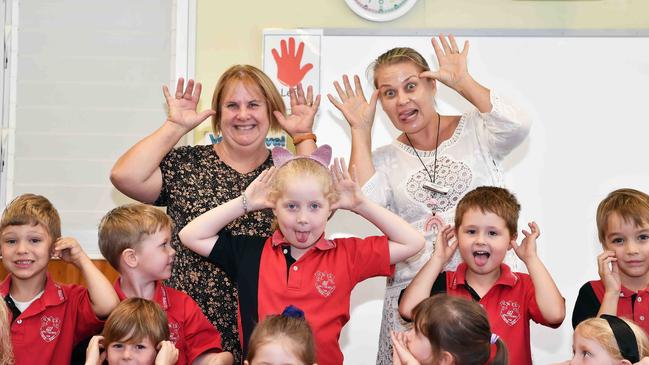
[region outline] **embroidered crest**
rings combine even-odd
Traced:
[[[516,324],[520,318],[520,306],[517,302],[511,301],[504,301],[504,300],[499,303],[500,309],[500,315],[504,322],[511,326]]]
[[[42,339],[46,342],[51,342],[59,335],[61,326],[61,321],[59,318],[51,316],[42,316],[41,319],[40,335]]]
[[[331,295],[335,289],[335,276],[331,273],[321,272],[319,271],[314,274],[315,278],[315,286],[318,291],[322,296],[327,297]]]
[[[180,337],[179,333],[180,327],[178,323],[174,322],[170,322],[168,323],[169,331],[169,340],[175,344],[176,344]]]

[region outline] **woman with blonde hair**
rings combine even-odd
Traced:
[[[433,37],[432,44],[440,69],[432,71],[425,58],[413,49],[405,47],[393,48],[380,55],[372,65],[375,90],[368,102],[363,92],[359,77],[355,75],[353,88],[347,76],[343,76],[343,86],[335,82],[339,100],[330,95],[329,100],[341,111],[351,127],[352,142],[350,164],[354,166],[360,183],[368,197],[402,217],[426,237],[426,246],[418,255],[396,266],[395,274],[387,280],[379,344],[378,365],[390,365],[392,353],[389,334],[391,330],[405,330],[397,309],[399,295],[429,258],[434,248],[437,230],[453,221],[456,205],[466,193],[479,186],[503,186],[502,162],[506,156],[525,139],[529,131],[529,122],[523,113],[499,94],[478,83],[468,71],[467,62],[469,46],[467,41],[461,49],[453,36],[439,36],[439,44]],[[438,82],[442,83],[458,93],[473,105],[474,109],[462,115],[441,115],[435,106]],[[393,142],[372,152],[372,128],[376,107],[378,101],[400,135]],[[457,254],[447,268],[452,271],[460,261]]]

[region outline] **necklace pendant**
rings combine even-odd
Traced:
[[[431,214],[427,219],[424,224],[424,230],[428,232],[433,230],[437,232],[444,227],[445,223],[443,217],[437,214],[433,208]],[[427,202],[428,206],[434,208],[438,203],[437,199],[431,197]]]
[[[433,231],[437,232],[445,226],[445,222],[443,218],[439,215],[437,215],[434,211],[427,219],[424,225],[425,232],[426,231]]]

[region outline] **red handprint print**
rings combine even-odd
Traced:
[[[304,77],[313,67],[312,63],[305,64],[302,68],[300,65],[302,59],[304,48],[304,42],[300,42],[296,53],[295,48],[295,40],[293,37],[289,37],[288,42],[288,49],[287,47],[286,40],[281,40],[280,44],[281,48],[281,56],[273,47],[272,54],[277,65],[278,71],[277,77],[282,84],[288,86],[289,88],[294,87],[300,83]]]

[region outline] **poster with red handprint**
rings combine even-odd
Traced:
[[[320,95],[320,50],[322,30],[293,30],[289,31],[277,30],[265,30],[263,40],[263,70],[273,81],[284,99],[287,109],[290,110],[289,90],[296,87],[301,83],[305,91],[310,85],[313,89],[313,95]]]

